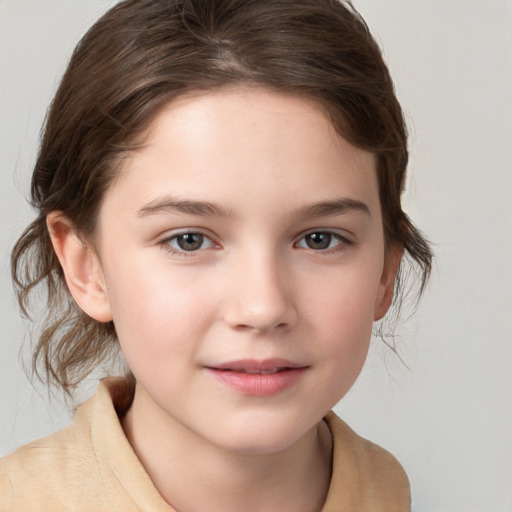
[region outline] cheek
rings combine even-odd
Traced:
[[[309,288],[308,301],[315,317],[325,325],[337,326],[341,331],[360,331],[371,332],[376,298],[379,291],[379,273],[372,268],[361,265],[361,268],[351,272],[332,272],[314,286]]]
[[[342,399],[350,389],[360,374],[367,356],[372,333],[373,321],[372,323],[373,310],[366,296],[355,293],[349,294],[333,294],[332,301],[317,318],[321,321],[323,332],[323,345],[319,348],[318,357],[323,371],[321,372],[322,378],[318,382],[317,396],[324,395],[330,409]]]
[[[358,374],[366,356],[372,332],[375,300],[379,288],[376,274],[367,268],[349,275],[331,276],[331,279],[322,286],[314,287],[309,296],[309,308],[310,322],[314,324],[317,332],[322,332],[323,346],[327,363],[338,366],[343,374],[351,374],[352,367],[356,376]]]
[[[109,295],[115,324],[121,348],[130,367],[150,366],[163,363],[167,364],[193,352],[203,335],[209,319],[213,313],[210,308],[212,301],[209,291],[200,286],[186,277],[170,276],[163,271],[158,273],[153,266],[152,271],[124,272],[121,267],[117,273],[112,274],[109,288],[113,292]]]

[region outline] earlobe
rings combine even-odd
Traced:
[[[107,322],[112,320],[111,309],[100,263],[96,254],[92,248],[81,239],[75,231],[70,220],[64,216],[62,212],[54,211],[47,214],[47,224],[53,246],[62,268],[69,291],[80,308],[92,318],[101,322]]]
[[[374,310],[374,321],[378,321],[384,317],[392,303],[394,291],[395,280],[403,254],[403,247],[394,245],[387,250],[384,267],[380,282]]]

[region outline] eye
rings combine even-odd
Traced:
[[[162,243],[172,252],[180,253],[181,252],[193,252],[213,247],[214,245],[213,241],[205,235],[199,232],[187,232],[178,234],[166,239]]]
[[[298,241],[297,246],[302,248],[306,248],[318,251],[323,251],[335,248],[342,244],[346,244],[350,245],[352,242],[338,234],[326,231],[318,231],[312,232],[304,236]]]

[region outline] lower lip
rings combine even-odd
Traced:
[[[298,382],[306,368],[292,368],[274,373],[265,375],[208,368],[209,371],[219,380],[233,389],[246,395],[255,396],[269,396],[277,394],[290,388]]]

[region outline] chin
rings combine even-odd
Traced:
[[[222,439],[218,438],[218,444],[226,451],[243,455],[270,455],[278,453],[288,449],[298,441],[309,431],[315,427],[302,427],[294,423],[287,421],[280,422],[260,418],[249,422],[245,422],[240,426],[234,426],[230,428],[223,429],[222,435]]]
[[[295,439],[262,439],[261,437],[257,439],[240,439],[237,443],[229,442],[222,447],[225,451],[243,456],[267,456],[283,452],[284,451],[294,444]]]

